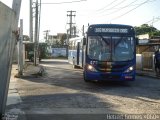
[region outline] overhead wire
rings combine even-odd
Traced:
[[[104,15],[110,15],[110,14],[113,14],[118,12],[121,11],[122,9],[128,8],[133,6],[137,6],[134,9],[128,12],[128,13],[139,7],[142,5],[148,2],[152,2],[157,0],[147,0],[147,2],[146,1],[138,4],[132,4],[139,0],[136,0],[124,6],[123,7],[115,8],[121,4],[117,4],[115,6],[113,6],[110,8],[105,9],[105,11],[101,12],[99,14],[94,12],[94,14],[92,15],[90,14],[90,16],[93,16],[94,15],[95,16],[96,15],[96,16],[104,16]],[[102,14],[103,13],[110,10],[117,9],[115,11],[112,11],[113,12],[107,13],[107,14]],[[120,2],[125,2],[125,0]],[[83,15],[81,14],[83,16],[87,16],[83,14]],[[113,2],[115,2],[114,0]],[[95,14],[98,14],[98,15]],[[117,0],[116,0],[117,1]],[[138,7],[137,7],[138,6]],[[103,7],[104,8],[104,7]],[[127,14],[127,13],[126,13]],[[102,14],[102,15],[101,14]],[[119,16],[118,17],[119,17]]]
[[[157,22],[160,21],[160,16],[155,18],[154,18],[144,23],[145,24],[152,23],[152,24]]]
[[[112,21],[120,18],[129,13],[143,5],[149,2],[151,0],[146,0],[146,1],[140,4],[134,8],[128,11],[123,14],[112,19],[110,20]]]
[[[114,10],[112,9],[120,5],[126,1],[127,0],[124,0],[117,3],[117,4],[109,8],[106,9],[110,10],[108,9],[112,10]],[[106,12],[105,8],[102,12],[99,12],[99,14]]]
[[[111,5],[117,1],[119,0],[115,0],[109,4],[106,4],[108,5],[100,9],[93,11],[92,11],[94,16],[97,14],[98,14],[98,16],[108,15],[113,14],[122,10],[123,9],[127,8],[128,7],[139,5],[140,4],[132,4],[134,3],[139,0],[136,0],[122,7],[116,7],[118,6],[126,1],[127,0],[125,0],[118,2],[119,3],[115,5],[110,7],[109,5]],[[113,11],[113,12],[101,15],[103,13],[107,11]],[[79,14],[82,16],[87,16],[84,14]],[[116,9],[114,12],[113,9]],[[92,13],[88,14],[91,15]],[[108,7],[107,8],[107,9],[104,8]],[[102,10],[104,11],[99,11]],[[108,8],[109,7],[111,8]]]
[[[137,1],[139,0],[136,0],[122,7],[111,12],[106,14],[102,14],[104,15],[108,15],[113,14],[122,10],[126,8],[131,6],[131,5]]]
[[[83,2],[88,0],[76,0],[78,1],[74,1],[62,2],[50,3],[40,3],[43,4],[66,4],[70,3]]]
[[[92,13],[87,14],[81,14],[79,15],[84,16],[88,15],[93,16],[94,15],[95,17],[96,14],[101,14],[105,12],[107,11],[105,10],[113,10],[113,9],[126,1],[128,0],[123,0],[117,3],[113,6],[111,5],[118,1],[120,0],[115,0],[113,1],[105,6],[106,7],[101,8],[97,10],[92,11]],[[86,13],[86,11],[84,12]],[[108,9],[105,9],[106,8]],[[98,16],[99,16],[100,15],[98,15]]]
[[[95,11],[100,11],[105,9],[107,7],[111,5],[117,1],[119,0],[115,0],[105,6]]]

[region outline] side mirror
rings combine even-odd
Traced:
[[[86,45],[86,38],[83,38],[83,45]]]
[[[136,45],[139,45],[139,40],[136,36],[135,41],[136,39]]]

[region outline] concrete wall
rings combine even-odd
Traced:
[[[65,48],[52,48],[52,55],[50,56],[54,57],[58,57],[61,56],[66,57],[67,55],[67,49]]]
[[[11,66],[11,62],[13,54],[15,43],[15,39],[11,39],[13,38],[13,30],[15,30],[14,27],[15,29],[16,18],[15,14],[12,9],[11,9],[2,3],[0,1],[0,56],[1,54],[0,61],[0,115],[2,115],[4,113],[6,102],[8,90],[10,76]]]

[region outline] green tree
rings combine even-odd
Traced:
[[[159,36],[160,36],[160,31],[154,27],[152,26],[147,25],[149,24],[143,24],[139,27],[134,27],[137,35],[148,34],[149,34],[150,37]]]
[[[67,38],[67,34],[63,34],[60,40],[60,45],[64,45],[65,41]]]

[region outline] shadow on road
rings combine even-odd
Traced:
[[[159,94],[160,90],[154,89],[155,81],[150,82],[141,78],[142,79],[139,78],[136,80],[132,82],[107,82],[109,81],[103,82],[93,82],[85,83],[83,79],[82,69],[73,69],[72,66],[65,61],[66,62],[60,61],[51,61],[49,62],[43,62],[43,64],[51,65],[49,66],[45,66],[47,74],[45,77],[41,78],[32,78],[22,79],[24,80],[31,81],[37,83],[41,83],[59,87],[61,87],[75,90],[88,92],[99,93],[106,95],[112,95],[125,97],[129,98],[136,99],[139,97],[143,97],[153,99],[160,99],[160,95]]]

